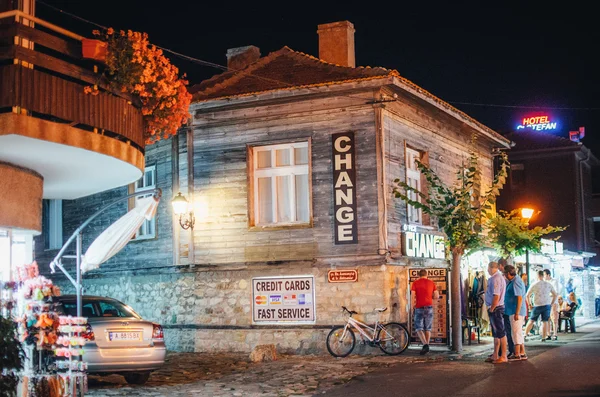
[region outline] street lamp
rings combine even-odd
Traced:
[[[529,222],[533,215],[534,214],[534,210],[530,208],[521,208],[521,216],[526,222],[527,226],[529,226]],[[529,270],[530,270],[529,258],[529,254],[528,249],[527,247],[525,252],[526,258],[526,269],[527,281],[528,285],[531,285]]]
[[[184,220],[183,216],[188,210],[188,202],[186,198],[179,192],[178,194],[171,202],[173,209],[174,214],[179,216],[179,222],[181,227],[185,230],[189,229],[193,229],[195,221],[193,210],[190,210],[188,214],[188,218]]]

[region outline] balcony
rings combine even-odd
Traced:
[[[106,79],[102,76],[103,64],[82,57],[81,44],[82,37],[49,23],[18,11],[0,12],[0,163],[6,163],[38,173],[43,179],[43,198],[73,199],[131,183],[141,177],[144,166],[144,129],[142,113],[134,98],[122,93],[111,90]],[[101,92],[95,96],[84,93],[84,86],[97,85]]]

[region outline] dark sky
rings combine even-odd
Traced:
[[[226,49],[247,45],[259,46],[263,56],[286,45],[295,50],[318,56],[317,24],[349,19],[356,27],[356,65],[385,67],[398,70],[400,74],[497,131],[507,132],[514,128],[524,116],[547,114],[561,126],[555,134],[567,137],[569,131],[585,125],[587,135],[582,142],[600,156],[600,72],[599,47],[600,29],[592,6],[579,6],[573,1],[554,6],[549,2],[509,5],[467,4],[459,5],[454,2],[410,1],[374,2],[365,1],[307,2],[238,2],[223,0],[202,1],[102,0],[43,0],[48,4],[106,26],[147,32],[153,43],[196,58],[224,65]],[[88,36],[94,27],[65,16],[38,2],[37,16]],[[195,83],[221,72],[217,69],[198,65],[170,55],[171,60]],[[483,104],[487,106],[466,105],[460,103]]]

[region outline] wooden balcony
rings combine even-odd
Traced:
[[[125,93],[113,90],[101,73],[106,65],[82,57],[81,42],[82,37],[52,24],[18,11],[0,12],[0,160],[36,171],[44,176],[44,193],[46,198],[74,198],[130,183],[140,177],[144,167],[144,149],[145,145],[143,117],[138,101]],[[46,170],[47,163],[17,156],[14,151],[27,149],[27,145],[34,145],[35,152],[59,162],[66,160],[56,158],[57,154],[79,159],[63,164],[63,175]],[[89,167],[89,178],[101,176],[104,182],[80,191],[65,191],[67,184],[76,184],[80,182],[72,171],[73,179],[69,179],[69,169],[83,167]],[[97,85],[100,91],[98,95],[84,94],[84,87]],[[72,153],[65,150],[65,145],[77,151]],[[99,166],[104,170],[102,175],[96,174]],[[53,190],[53,178],[60,181]]]
[[[114,92],[109,89],[107,83],[96,70],[101,71],[104,65],[82,58],[81,42],[75,34],[70,37],[36,23],[34,28],[17,21],[23,16],[17,15],[0,19],[0,111],[13,111],[15,107],[26,111],[30,116],[44,118],[101,133],[133,144],[143,150],[144,144],[142,114],[140,108],[133,105],[132,98],[120,92]],[[96,84],[105,91],[96,96],[83,93],[84,87]],[[9,12],[3,14],[14,14],[17,12]]]

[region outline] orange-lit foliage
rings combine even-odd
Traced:
[[[94,36],[108,43],[105,73],[113,89],[132,94],[140,98],[142,105],[142,111],[145,122],[146,143],[149,144],[177,133],[177,130],[190,119],[189,110],[191,96],[186,88],[188,83],[185,79],[185,75],[180,78],[178,68],[171,64],[168,58],[163,55],[163,51],[150,43],[146,33],[134,32],[130,30],[126,32],[122,30],[118,32],[111,28],[101,32],[97,30],[93,31]],[[95,87],[86,87],[85,92],[95,94],[99,90]]]

